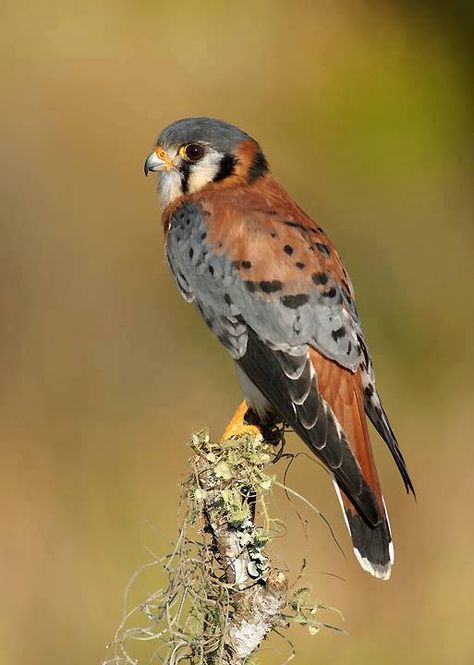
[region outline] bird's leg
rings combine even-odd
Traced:
[[[246,401],[244,400],[239,406],[230,421],[226,427],[222,436],[221,441],[225,441],[233,436],[240,436],[244,434],[248,434],[252,436],[261,436],[262,432],[260,427],[256,425],[248,423],[245,417],[249,409]]]

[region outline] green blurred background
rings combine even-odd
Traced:
[[[474,584],[472,506],[473,466],[472,350],[473,334],[473,195],[468,173],[472,152],[472,101],[469,77],[472,33],[471,3],[339,2],[169,2],[164,0],[45,2],[1,3],[2,126],[0,271],[1,361],[0,663],[99,664],[121,616],[122,591],[132,571],[151,559],[147,547],[162,555],[175,535],[179,483],[185,474],[190,432],[207,424],[217,437],[240,397],[230,360],[174,288],[163,259],[161,230],[153,180],[143,178],[142,163],[161,127],[187,115],[212,115],[242,126],[261,142],[278,180],[325,227],[341,251],[355,283],[359,307],[378,373],[378,382],[418,490],[418,504],[406,497],[391,459],[379,440],[375,442],[396,544],[396,565],[390,583],[376,582],[355,564],[331,485],[318,467],[300,458],[290,471],[289,484],[321,508],[333,525],[349,557],[342,559],[323,524],[310,514],[307,544],[299,528],[278,544],[278,557],[296,571],[304,553],[309,557],[305,581],[313,585],[315,595],[345,613],[349,637],[327,632],[311,638],[303,628],[292,632],[300,664],[474,663],[473,608]],[[283,497],[276,495],[274,512],[291,523],[297,520]],[[285,657],[266,651],[259,662],[278,663]],[[161,581],[148,577],[149,590]],[[270,642],[285,653],[284,643]]]

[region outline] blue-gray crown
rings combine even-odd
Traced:
[[[197,143],[201,142],[210,144],[218,151],[223,153],[234,152],[236,148],[243,140],[251,138],[248,134],[227,122],[207,117],[194,117],[192,118],[187,118],[176,121],[163,130],[157,140],[157,145],[161,146],[165,149],[191,143]]]

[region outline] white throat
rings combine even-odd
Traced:
[[[180,173],[177,170],[172,169],[158,173],[158,194],[162,211],[172,202],[182,195],[182,182]]]

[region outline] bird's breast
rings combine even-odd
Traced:
[[[222,254],[218,254],[209,239],[206,217],[199,205],[193,202],[187,202],[180,206],[174,213],[168,230],[166,244],[166,252],[173,274],[186,282],[191,291],[218,293],[224,288],[235,280],[235,271],[230,258]]]

